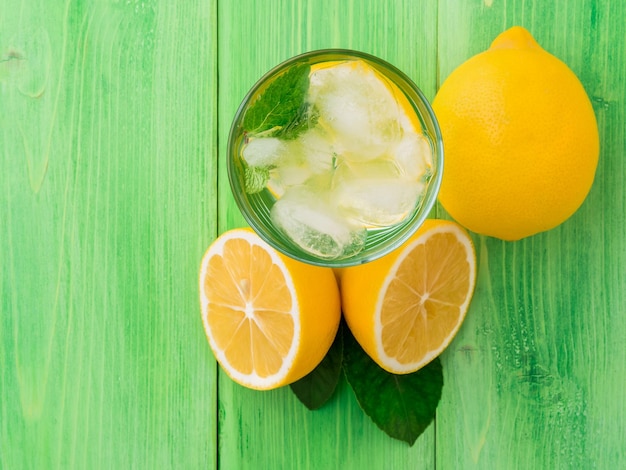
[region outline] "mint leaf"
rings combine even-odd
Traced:
[[[290,388],[296,396],[308,409],[313,410],[319,409],[322,406],[331,398],[336,388],[341,376],[341,372],[343,351],[342,328],[339,329],[333,343],[325,357],[319,365],[310,373],[301,379],[291,384]]]
[[[276,137],[288,140],[293,140],[302,132],[314,126],[317,122],[319,115],[316,108],[312,107],[309,103],[303,103],[296,114],[290,122],[276,133]]]
[[[246,194],[253,194],[262,191],[265,187],[269,179],[269,167],[260,167],[246,166],[244,173],[244,186]]]
[[[348,382],[355,394],[359,405],[378,427],[391,437],[406,442],[411,446],[434,419],[436,408],[441,397],[443,378],[441,362],[437,358],[417,372],[405,375],[391,374],[379,367],[362,349],[346,326],[343,333],[344,346],[344,371]]]
[[[243,127],[245,132],[257,135],[263,133],[271,135],[288,126],[299,115],[299,111],[304,105],[309,83],[310,66],[306,64],[296,64],[273,80],[247,111],[243,119]]]

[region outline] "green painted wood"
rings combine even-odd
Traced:
[[[0,10],[0,261],[0,469],[109,468],[201,468],[216,461],[215,366],[202,332],[197,297],[197,268],[204,249],[216,232],[216,28],[216,2],[157,3],[152,1],[66,2],[3,0]]]
[[[527,27],[543,47],[567,63],[580,78],[594,104],[601,138],[601,157],[594,184],[587,201],[571,219],[553,231],[511,244],[484,237],[475,237],[479,255],[479,272],[476,296],[465,323],[453,344],[443,355],[446,386],[437,417],[437,467],[460,469],[605,469],[626,467],[626,400],[623,370],[626,364],[626,349],[622,346],[625,333],[626,278],[623,266],[626,256],[626,193],[624,189],[626,145],[624,131],[625,114],[626,46],[622,20],[626,14],[624,2],[581,1],[557,2],[444,1],[439,4],[439,64],[441,80],[468,57],[487,48],[498,33],[514,24]]]
[[[392,63],[407,73],[431,99],[434,95],[436,82],[436,25],[437,3],[433,0],[418,3],[408,0],[389,2],[366,0],[298,2],[244,0],[219,3],[219,159],[224,160],[229,127],[236,110],[247,91],[266,71],[291,56],[310,50],[335,47],[356,49],[374,54]],[[267,392],[250,391],[236,385],[224,375],[220,373],[219,392],[220,421],[219,426],[219,468],[316,468],[324,469],[403,468],[434,469],[434,426],[430,427],[413,447],[387,437],[364,415],[344,380],[332,401],[319,411],[311,412],[299,403],[288,388]],[[225,166],[221,164],[219,177],[220,211],[220,230],[245,225],[228,188]],[[409,45],[413,53],[408,54],[402,45]]]
[[[467,469],[626,468],[626,403],[622,370],[626,367],[625,273],[626,251],[625,128],[626,39],[621,31],[626,8],[621,2],[594,0],[555,2],[503,0],[294,1],[270,0],[159,2],[152,0],[68,0],[61,2],[2,0],[0,11],[0,469],[165,468],[364,468]],[[355,48],[380,56],[402,69],[432,98],[440,82],[465,59],[487,47],[497,33],[514,24],[527,26],[543,46],[571,65],[592,97],[600,128],[602,151],[596,181],[587,202],[568,222],[553,231],[511,244],[475,235],[479,258],[479,279],[474,301],[460,334],[443,356],[445,383],[436,423],[411,447],[388,438],[364,416],[344,380],[329,405],[311,413],[286,389],[258,393],[235,385],[216,366],[201,328],[196,277],[202,253],[219,232],[245,224],[231,197],[224,164],[229,125],[244,94],[265,71],[296,53],[327,47]],[[447,217],[440,207],[433,214]]]

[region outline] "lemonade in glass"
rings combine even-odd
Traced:
[[[379,58],[358,51],[333,49],[309,52],[290,59],[271,70],[250,90],[238,110],[231,128],[228,146],[228,174],[235,201],[249,224],[268,243],[283,253],[301,261],[322,266],[341,267],[364,263],[382,256],[403,243],[425,220],[436,199],[442,176],[443,152],[439,127],[429,104],[419,89],[405,74]]]

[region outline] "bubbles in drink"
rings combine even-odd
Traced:
[[[307,109],[315,111],[315,118],[307,121],[311,125],[293,137],[281,138],[280,134],[269,136],[250,136],[241,153],[249,174],[255,176],[255,190],[261,183],[276,200],[270,212],[272,223],[304,251],[323,259],[342,259],[358,253],[365,246],[368,230],[402,223],[422,201],[432,170],[432,149],[406,99],[401,104],[398,89],[361,60],[349,60],[321,65],[312,69],[309,88],[306,97]]]

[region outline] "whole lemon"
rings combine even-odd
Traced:
[[[583,202],[593,183],[599,155],[599,138],[596,120],[589,98],[577,77],[564,63],[540,47],[526,29],[517,26],[503,32],[494,40],[489,49],[469,59],[452,72],[442,85],[432,104],[441,128],[445,154],[445,165],[439,199],[446,211],[458,222],[473,232],[506,240],[517,240],[555,227],[571,216]]]

